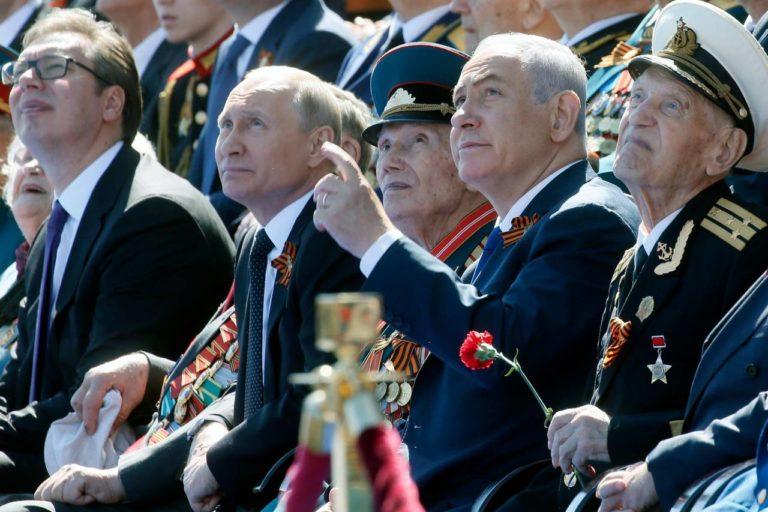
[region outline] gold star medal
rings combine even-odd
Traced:
[[[667,384],[667,379],[666,374],[671,369],[671,365],[665,364],[662,359],[662,349],[667,347],[664,335],[651,336],[652,347],[657,350],[657,358],[654,364],[647,365],[647,366],[651,373],[651,382],[652,384],[658,381]]]

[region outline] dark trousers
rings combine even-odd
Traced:
[[[23,493],[33,493],[37,488],[40,483],[48,477],[42,453],[24,452],[13,452],[9,451],[5,452],[0,451],[0,494]]]

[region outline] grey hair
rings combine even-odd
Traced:
[[[299,114],[300,127],[303,131],[309,132],[323,126],[329,126],[333,131],[334,136],[333,143],[339,143],[341,131],[341,117],[337,100],[326,83],[316,76],[308,72],[299,69],[286,66],[269,66],[252,70],[245,75],[243,82],[256,78],[260,75],[267,74],[270,80],[269,87],[273,90],[293,90],[292,108]]]
[[[363,130],[372,124],[374,119],[370,109],[367,105],[350,92],[346,91],[335,85],[329,83],[328,85],[335,96],[337,100],[341,115],[341,130],[343,134],[347,134],[358,142],[360,149],[360,155],[358,163],[360,169],[365,170],[370,164],[373,153],[373,146],[368,143],[362,136]]]
[[[489,36],[481,41],[476,51],[490,47],[511,55],[519,61],[522,69],[530,78],[535,101],[540,104],[546,102],[555,95],[564,91],[573,91],[578,97],[581,103],[579,117],[575,126],[575,132],[580,135],[586,135],[585,123],[586,105],[586,71],[581,59],[570,49],[561,43],[536,35],[516,33],[509,33]]]
[[[3,191],[2,198],[10,208],[12,201],[12,196],[13,182],[18,171],[18,166],[15,161],[16,157],[20,150],[24,149],[24,145],[17,135],[13,139],[8,147],[5,162],[0,169],[0,174],[6,176],[7,180]]]

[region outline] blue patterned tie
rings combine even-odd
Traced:
[[[496,226],[490,233],[486,242],[480,259],[475,269],[472,280],[473,284],[475,282],[483,269],[494,252],[501,243],[502,239],[501,231],[499,226]]]
[[[215,148],[218,135],[217,119],[223,108],[230,92],[239,82],[237,63],[243,52],[253,44],[242,35],[238,34],[223,59],[220,66],[216,67],[213,75],[206,109],[208,117],[202,130],[198,146],[193,157],[189,174],[202,176],[200,190],[205,194],[211,193],[217,172],[215,157]]]
[[[47,226],[44,252],[43,271],[40,287],[32,365],[32,375],[29,396],[29,403],[40,399],[40,383],[44,370],[44,361],[48,346],[52,304],[51,301],[53,273],[55,265],[57,250],[59,246],[63,228],[68,217],[67,213],[58,201],[55,201]]]
[[[263,406],[264,393],[262,360],[263,338],[263,317],[265,286],[265,277],[268,255],[274,246],[263,228],[258,233],[251,249],[249,260],[249,267],[250,281],[248,302],[249,306],[249,325],[247,337],[247,352],[245,373],[246,383],[244,398],[244,415],[246,419]]]

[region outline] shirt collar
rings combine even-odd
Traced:
[[[273,20],[288,2],[290,0],[284,0],[283,2],[259,14],[242,27],[237,27],[236,33],[242,34],[245,38],[249,40],[253,45],[257,44]]]
[[[680,212],[683,208],[679,208],[665,217],[655,225],[649,233],[646,233],[645,228],[642,223],[638,231],[636,247],[642,245],[647,255],[651,255],[650,254],[659,238]]]
[[[444,5],[429,10],[412,18],[405,23],[397,16],[395,17],[396,23],[391,24],[394,25],[402,26],[403,34],[403,38],[406,43],[414,42],[436,22],[450,11],[450,5]]]
[[[284,208],[267,223],[264,228],[269,238],[272,242],[275,248],[282,252],[283,248],[298,217],[312,195],[312,189],[298,199]]]
[[[35,9],[39,6],[39,2],[35,0],[30,0],[14,12],[0,23],[0,44],[9,47],[22,29],[27,21],[33,14]]]
[[[56,199],[73,220],[80,222],[92,193],[98,182],[123,146],[123,142],[119,141],[103,153],[79,174]]]
[[[565,34],[561,38],[560,42],[565,45],[571,47],[586,39],[590,36],[612,25],[617,24],[625,20],[638,15],[638,13],[624,13],[594,22],[572,36]]]
[[[577,160],[566,165],[551,174],[530,189],[516,201],[498,225],[502,231],[510,231],[513,219],[521,215],[524,210],[543,189],[559,175],[579,161]]]
[[[165,33],[163,29],[158,28],[137,45],[133,50],[134,58],[139,76],[142,76],[152,58],[165,39]]]

